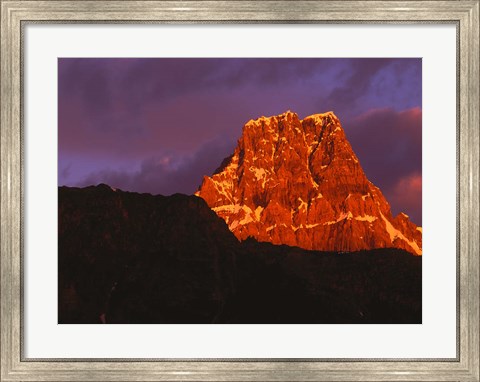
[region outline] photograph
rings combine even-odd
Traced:
[[[400,58],[239,58],[59,57],[58,63],[58,324],[422,324],[422,59],[418,57]]]
[[[480,0],[387,1],[267,0],[211,1],[1,0],[0,212],[0,382],[37,381],[247,381],[411,381],[480,382],[480,223],[480,101]]]

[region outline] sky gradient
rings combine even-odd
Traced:
[[[80,186],[103,183],[125,190],[167,195],[179,192],[191,195],[196,191],[204,175],[211,175],[225,157],[232,154],[245,122],[263,116],[277,115],[291,109],[301,117],[332,110],[339,118],[350,142],[368,178],[383,191],[395,214],[405,211],[417,225],[421,225],[422,161],[422,72],[421,59],[243,59],[85,58],[59,58],[58,63],[58,91],[59,185]]]

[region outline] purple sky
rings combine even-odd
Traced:
[[[416,224],[421,224],[422,118],[421,59],[212,59],[116,58],[112,59],[62,58],[58,60],[59,78],[59,106],[58,115],[59,137],[59,185],[84,186],[103,182],[125,190],[167,195],[178,192],[189,194],[195,192],[204,175],[211,175],[225,157],[232,153],[245,122],[263,115],[268,116],[292,110],[302,118],[308,115],[333,110],[339,118],[368,178],[383,191],[395,214],[401,211],[407,213]]]

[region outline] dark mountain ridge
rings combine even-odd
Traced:
[[[239,242],[222,218],[212,211],[202,198],[178,194],[166,197],[120,191],[103,184],[84,188],[59,187],[59,323],[316,323],[421,323],[421,259],[401,249],[382,249],[349,253],[309,251],[296,247],[258,242],[251,238]]]

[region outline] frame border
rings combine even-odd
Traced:
[[[1,29],[1,60],[0,201],[1,237],[0,280],[0,381],[165,380],[250,380],[329,380],[388,380],[480,381],[479,360],[479,89],[479,0],[378,1],[374,0],[334,1],[268,1],[157,1],[153,0],[139,1],[100,0],[84,1],[0,1]],[[378,359],[253,359],[249,360],[187,359],[96,359],[92,360],[24,359],[22,354],[23,334],[23,280],[22,263],[23,241],[23,86],[23,30],[25,23],[155,23],[379,23],[418,24],[452,23],[457,24],[457,276],[457,359],[392,360]],[[361,6],[362,12],[354,11]]]
[[[446,358],[129,358],[27,358],[24,354],[25,339],[24,332],[24,290],[21,288],[20,305],[20,354],[22,362],[48,362],[52,361],[79,362],[83,361],[92,362],[164,362],[168,361],[183,362],[191,362],[195,361],[202,362],[216,361],[223,362],[299,362],[348,362],[366,362],[370,361],[381,362],[391,361],[402,362],[420,361],[425,362],[458,362],[460,350],[460,330],[459,319],[460,315],[459,304],[460,293],[459,286],[459,269],[460,259],[458,255],[459,251],[459,225],[457,220],[456,225],[456,255],[456,301],[456,358]],[[24,140],[23,136],[24,128],[24,57],[25,27],[30,24],[37,25],[41,24],[48,25],[76,24],[87,25],[122,25],[129,24],[134,25],[145,24],[150,25],[155,24],[159,25],[167,23],[178,25],[185,25],[200,24],[193,20],[179,21],[166,20],[161,22],[152,20],[139,22],[135,21],[110,21],[106,20],[98,21],[88,21],[74,20],[70,21],[56,20],[43,20],[39,21],[21,20],[20,25],[21,30],[20,39],[20,74],[21,88],[20,123],[22,172],[24,171]],[[334,21],[324,20],[320,24],[353,25],[369,24],[386,25],[409,25],[420,24],[407,21],[372,21],[364,22],[360,21],[354,22],[343,20]],[[459,87],[459,23],[447,21],[420,21],[421,24],[433,24],[437,25],[448,24],[456,26],[456,63],[457,67],[456,74],[456,97],[458,101]],[[20,234],[22,254],[20,254],[21,268],[21,285],[24,286],[24,231],[22,226]],[[221,21],[216,20],[202,21],[202,25],[225,25],[246,24],[238,20]],[[459,154],[460,150],[458,129],[459,101],[456,105],[456,160],[459,161]],[[459,178],[457,170],[456,179],[456,214],[459,215]],[[22,173],[22,208],[21,214],[22,218],[22,225],[25,214],[23,202],[24,188],[24,177]],[[265,24],[265,21],[251,20],[247,24]],[[307,24],[309,21],[301,20],[290,24]],[[274,21],[268,24],[279,24]]]

